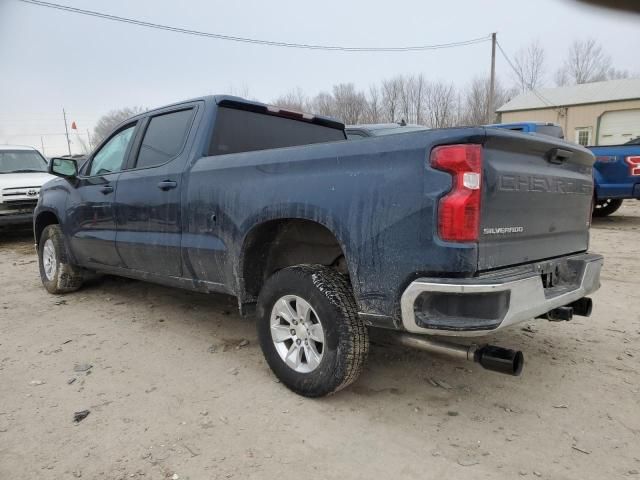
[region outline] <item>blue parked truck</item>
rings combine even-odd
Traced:
[[[596,161],[594,165],[595,197],[594,216],[607,216],[618,210],[625,199],[640,199],[640,137],[630,141],[623,145],[607,146],[592,146],[588,147],[596,157]]]
[[[640,137],[630,141],[623,145],[603,146],[588,146],[596,158],[593,171],[594,181],[593,215],[597,217],[602,217],[610,215],[619,209],[624,199],[640,199]],[[556,124],[541,122],[516,122],[511,123],[487,125],[491,127],[500,128],[529,133],[564,138],[562,127]]]
[[[363,367],[368,352],[370,331],[385,332],[383,339],[426,350],[449,354],[501,373],[519,374],[523,364],[522,352],[500,347],[455,342],[455,337],[482,336],[535,317],[566,321],[574,314],[589,316],[592,307],[588,295],[598,288],[602,257],[588,252],[593,157],[587,149],[558,140],[480,127],[431,130],[346,141],[344,125],[329,118],[294,112],[230,96],[209,96],[149,111],[125,121],[79,166],[73,158],[53,158],[49,172],[59,177],[44,186],[35,212],[34,227],[42,284],[56,295],[78,289],[87,278],[98,273],[114,274],[207,293],[224,293],[236,296],[242,313],[255,313],[259,341],[267,363],[284,385],[304,396],[323,396],[353,383]]]
[[[562,127],[558,124],[547,122],[539,122],[530,121],[526,122],[517,122],[496,124],[486,125],[489,127],[501,128],[524,133],[530,133],[549,136],[557,138],[564,139],[564,133]]]

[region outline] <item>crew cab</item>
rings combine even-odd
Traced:
[[[640,136],[622,145],[602,146],[592,146],[588,147],[596,157],[594,168],[595,192],[594,205],[594,215],[603,217],[611,214],[618,210],[625,199],[640,199]]]
[[[0,226],[29,225],[32,221],[34,211],[42,184],[53,178],[47,171],[48,167],[46,159],[34,148],[25,146],[0,145]]]
[[[588,295],[598,288],[602,257],[588,252],[593,155],[585,148],[556,139],[482,127],[425,130],[346,141],[344,125],[330,118],[291,111],[230,96],[208,96],[149,111],[125,121],[95,149],[80,168],[74,159],[53,158],[50,173],[61,177],[44,185],[33,222],[41,279],[47,291],[57,294],[74,291],[94,272],[119,275],[207,293],[220,292],[237,296],[241,314],[255,313],[259,342],[268,364],[284,385],[303,396],[323,396],[355,382],[367,357],[370,330],[393,342],[456,356],[500,372],[519,374],[523,363],[522,352],[488,345],[459,344],[455,337],[486,335],[535,317],[567,321],[574,313],[588,316],[592,307]]]

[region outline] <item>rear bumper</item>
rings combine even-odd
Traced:
[[[0,215],[0,226],[20,225],[24,225],[32,223],[33,219],[33,213],[24,213],[26,214],[6,215]]]
[[[403,326],[408,332],[437,335],[474,336],[483,335],[534,318],[584,297],[598,289],[600,285],[600,273],[604,257],[594,254],[581,254],[492,273],[473,278],[461,279],[420,278],[410,284],[401,296],[401,310]],[[554,271],[555,284],[545,288],[541,274]]]

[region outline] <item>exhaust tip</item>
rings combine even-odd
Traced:
[[[550,311],[545,315],[548,320],[556,322],[565,321],[571,321],[574,313],[574,308],[571,306],[564,306],[560,307],[554,309]]]
[[[580,316],[588,317],[592,314],[593,303],[592,298],[584,297],[568,305],[573,308],[573,313]]]
[[[481,365],[485,369],[514,376],[520,376],[524,366],[524,357],[523,352],[490,345],[487,345],[478,349],[475,354],[475,361]]]

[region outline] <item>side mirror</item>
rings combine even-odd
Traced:
[[[50,160],[49,166],[49,170],[48,168],[50,174],[65,178],[75,178],[78,173],[78,168],[77,163],[75,159],[67,158],[61,158],[55,157]]]

